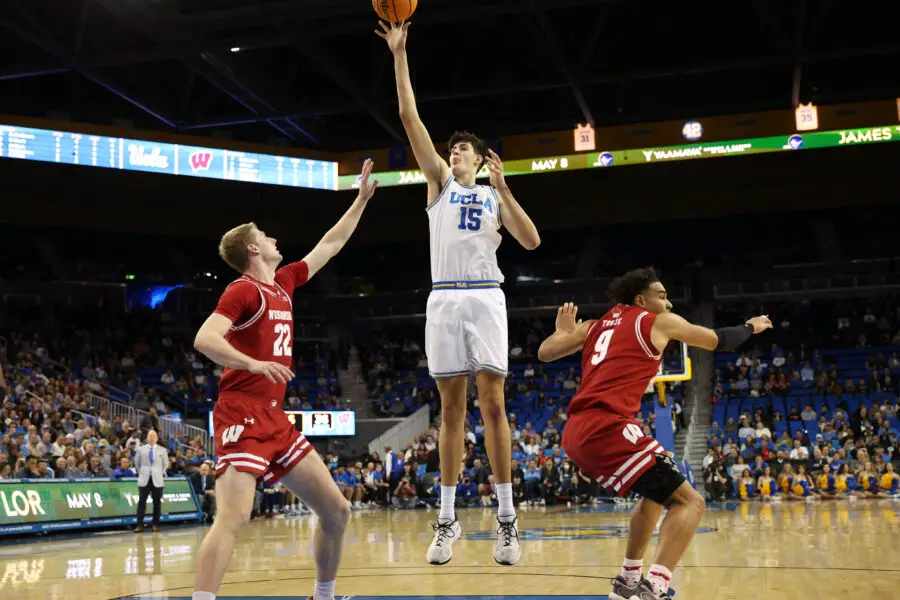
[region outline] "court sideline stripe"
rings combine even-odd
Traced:
[[[125,600],[131,598],[135,598],[139,599],[151,594],[167,593],[179,590],[183,590],[192,589],[192,586],[180,586],[178,587],[155,590],[128,595],[115,597],[108,600]],[[565,574],[541,573],[520,573],[521,576],[560,577],[572,577],[590,579],[597,579],[609,581],[610,577],[591,575]],[[395,577],[395,574],[367,574],[363,575],[348,575],[340,576],[341,580],[345,579],[371,577]],[[263,583],[272,582],[272,578],[262,580],[238,581],[223,583],[222,586],[229,585]],[[477,571],[473,572],[439,573],[428,573],[429,576],[442,575],[472,575],[487,574],[482,571]],[[315,580],[315,575],[303,577],[293,577],[280,579],[280,581],[286,581]],[[407,576],[423,576],[427,574],[407,574]],[[222,596],[223,600],[227,600],[227,596]],[[496,573],[488,573],[491,575],[496,575]]]
[[[777,570],[814,571],[882,572],[887,573],[900,572],[900,568],[895,569],[879,568],[825,567],[772,566],[765,567],[717,565],[678,565],[679,569],[754,569]],[[433,570],[431,566],[418,567],[414,566],[382,566],[378,567],[341,567],[341,571],[372,570],[382,571],[387,570]],[[587,565],[522,565],[531,568],[567,568],[618,569],[622,565],[605,565],[601,564]],[[503,567],[484,567],[495,571],[479,573],[484,575],[510,574],[510,569]],[[310,567],[304,568],[279,568],[274,571],[284,573],[308,571],[315,572],[316,568]],[[149,573],[107,574],[103,578],[116,578],[145,576]],[[243,569],[239,571],[230,571],[231,574],[269,572],[273,569]],[[193,575],[197,571],[169,571],[158,575],[176,576],[181,575]],[[42,576],[41,580],[55,580],[70,579],[68,576]],[[441,574],[446,575],[467,574],[449,571],[454,567],[450,567],[441,570]],[[357,575],[349,574],[342,577],[362,577],[370,575]],[[408,573],[412,576],[419,576],[425,573]],[[472,567],[455,567],[461,569]],[[604,577],[610,579],[615,576]],[[580,576],[575,573],[571,576]]]

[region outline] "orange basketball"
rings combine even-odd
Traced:
[[[417,6],[418,0],[372,0],[372,7],[381,19],[391,23],[396,23],[408,20],[414,13]]]

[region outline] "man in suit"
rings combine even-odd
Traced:
[[[189,477],[192,487],[200,503],[205,522],[211,522],[215,516],[216,508],[215,485],[215,478],[210,472],[210,468],[209,463],[203,462],[198,469],[192,471]]]
[[[158,434],[152,430],[147,433],[146,444],[139,447],[135,455],[135,467],[138,473],[139,498],[137,512],[137,520],[136,533],[142,533],[147,499],[151,494],[153,498],[153,532],[159,531],[162,498],[164,483],[164,474],[169,462],[167,450],[162,446],[158,444]]]

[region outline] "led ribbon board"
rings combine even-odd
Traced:
[[[0,125],[0,157],[6,158],[154,173],[256,183],[322,190],[337,190],[338,164],[334,162],[168,143],[4,125]]]
[[[900,141],[900,126],[880,127],[786,135],[721,142],[712,142],[637,149],[596,152],[553,157],[504,161],[504,173],[510,176],[658,163],[779,152],[788,152],[886,142]],[[421,171],[411,170],[376,173],[380,187],[419,184],[426,182]],[[358,175],[339,176],[339,189],[350,189],[358,186]],[[482,169],[477,177],[484,178],[488,177],[487,169]]]
[[[5,158],[215,179],[324,190],[347,190],[358,186],[358,174],[338,176],[338,164],[334,162],[106,136],[5,125],[0,125],[0,157]],[[785,135],[729,141],[584,153],[561,156],[506,161],[503,166],[509,176],[710,158],[866,144],[900,140],[900,126],[878,127]],[[380,186],[414,185],[426,182],[420,170],[407,170],[376,173]],[[488,178],[487,170],[483,169],[477,177]]]

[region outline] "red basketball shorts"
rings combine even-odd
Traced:
[[[314,448],[287,418],[278,401],[266,402],[244,396],[223,394],[218,399],[214,407],[213,422],[217,462],[215,474],[220,475],[230,466],[240,471],[254,474],[268,483],[276,482]]]
[[[645,472],[656,464],[656,455],[664,453],[664,449],[654,438],[644,435],[641,425],[635,419],[597,410],[588,410],[570,415],[564,427],[562,445],[567,455],[580,469],[593,478],[605,489],[624,497],[632,486]]]

